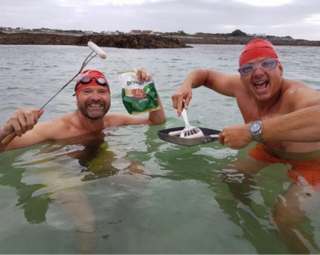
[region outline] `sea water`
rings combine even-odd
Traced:
[[[165,109],[167,120],[165,124],[151,127],[143,125],[105,129],[103,135],[91,135],[58,141],[46,141],[26,148],[0,153],[0,253],[172,253],[297,253],[302,250],[317,250],[320,243],[320,215],[317,211],[301,206],[299,211],[303,216],[299,226],[277,227],[273,221],[273,213],[279,202],[295,184],[288,176],[290,166],[282,164],[268,165],[255,174],[242,174],[229,168],[235,161],[247,158],[247,152],[254,144],[242,150],[233,150],[216,142],[194,147],[185,147],[164,142],[158,138],[156,131],[185,125],[172,106],[171,97],[192,69],[211,69],[232,74],[237,72],[239,55],[243,45],[192,45],[192,48],[178,49],[150,49],[144,50],[103,48],[107,54],[107,60],[95,58],[87,65],[87,69],[99,69],[105,73],[111,88],[111,113],[126,113],[121,100],[121,90],[116,72],[128,70],[141,66],[151,73]],[[82,63],[91,50],[87,47],[67,46],[56,46],[0,45],[0,77],[2,92],[0,96],[0,124],[4,124],[18,107],[40,108],[79,71]],[[219,130],[226,126],[243,123],[235,99],[223,96],[202,87],[193,91],[193,96],[188,112],[189,122],[194,125]],[[299,47],[277,46],[284,69],[284,77],[301,81],[318,90],[320,86],[319,72],[320,60],[320,47]],[[40,121],[50,120],[77,109],[74,94],[74,81],[45,107],[45,112]],[[307,240],[296,246],[295,238],[300,232],[300,240]],[[320,201],[315,193],[315,202]]]

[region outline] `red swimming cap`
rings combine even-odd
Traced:
[[[251,41],[243,48],[239,60],[239,65],[240,67],[247,62],[253,59],[263,57],[268,57],[278,59],[278,55],[272,43],[266,40],[260,39],[255,39]]]
[[[77,80],[75,90],[77,96],[81,90],[82,89],[85,87],[92,86],[105,86],[108,90],[109,94],[110,92],[110,91],[107,79],[105,78],[104,74],[99,71],[95,70],[86,70],[82,72],[81,73]],[[101,84],[101,81],[103,82],[106,84]],[[102,81],[96,79],[100,79],[98,78],[103,78],[100,80]]]

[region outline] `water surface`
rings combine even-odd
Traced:
[[[205,68],[236,74],[239,54],[242,46],[232,45],[193,45],[194,48],[143,50],[104,48],[108,56],[106,60],[95,58],[87,66],[104,71],[111,85],[112,101],[111,112],[126,112],[121,100],[121,91],[116,72],[142,66],[152,74],[166,111],[167,123],[159,126],[131,126],[105,129],[102,135],[89,136],[56,141],[47,141],[28,147],[0,154],[0,253],[77,253],[81,252],[100,253],[234,253],[297,253],[311,246],[320,251],[317,247],[320,243],[320,213],[310,206],[302,205],[299,210],[303,217],[298,225],[280,228],[274,224],[273,217],[276,206],[296,184],[287,176],[290,166],[282,164],[265,166],[256,174],[244,174],[230,170],[230,166],[239,161],[246,161],[248,151],[254,144],[242,150],[233,150],[216,142],[201,146],[185,147],[167,143],[158,138],[157,130],[184,125],[172,107],[171,96],[192,69]],[[0,45],[0,75],[2,86],[0,98],[0,117],[3,124],[18,107],[40,107],[79,71],[82,62],[90,51],[87,47],[65,46],[25,46]],[[188,114],[191,124],[219,130],[228,125],[244,123],[234,99],[221,96],[204,88],[195,89]],[[320,63],[319,47],[294,47],[278,46],[278,51],[284,67],[284,76],[302,81],[316,89],[320,89],[320,79],[317,74]],[[75,99],[72,95],[74,86],[70,85],[46,106],[42,120],[50,120],[76,109]],[[306,240],[305,245],[296,241],[297,234],[302,233],[300,240]],[[313,201],[320,202],[315,192]]]

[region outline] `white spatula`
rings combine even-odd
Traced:
[[[185,107],[181,113],[181,114],[184,120],[185,124],[185,128],[181,131],[180,136],[180,137],[185,138],[194,138],[203,137],[204,135],[200,128],[193,126],[191,126],[188,120],[187,113],[185,109]]]

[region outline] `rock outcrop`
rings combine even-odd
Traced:
[[[170,48],[182,48],[191,47],[190,44],[246,44],[256,37],[240,34],[223,34],[192,36],[183,35],[185,36],[166,34],[161,36],[151,35],[133,35],[129,34],[111,35],[106,35],[96,34],[90,35],[68,34],[61,34],[53,33],[49,34],[43,33],[6,33],[0,32],[0,44],[33,45],[75,45],[84,46],[90,40],[102,47],[128,48],[139,49]],[[290,37],[284,37],[268,36],[263,38],[270,41],[275,45],[309,46],[320,46],[320,41],[311,41],[300,39],[294,39]]]
[[[77,45],[81,46],[86,45],[89,40],[102,47],[130,48],[139,49],[167,48],[180,48],[191,47],[186,45],[182,42],[177,39],[173,38],[151,35],[84,35],[80,36],[72,35],[50,34],[36,33],[0,33],[0,44],[27,45]]]
[[[244,45],[248,43],[250,41],[259,37],[247,36],[235,36],[225,35],[221,35],[219,36],[204,36],[200,37],[200,36],[196,37],[186,36],[173,36],[173,38],[177,39],[181,42],[185,44],[231,44]],[[265,39],[269,41],[274,45],[299,46],[320,46],[320,41],[312,41],[301,39],[294,39],[277,37],[273,36],[274,37],[264,37],[261,39]]]

